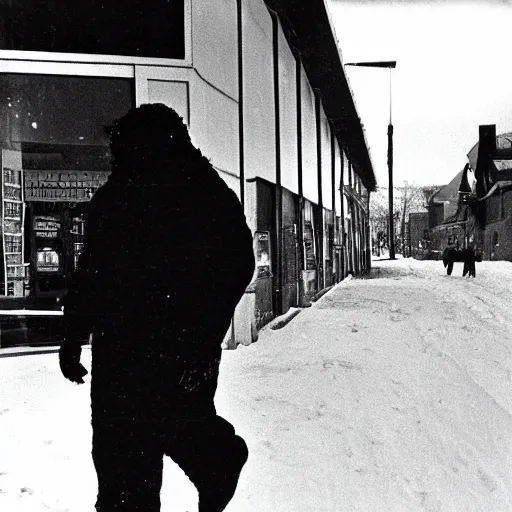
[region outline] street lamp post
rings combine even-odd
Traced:
[[[394,218],[393,213],[393,135],[392,112],[392,92],[391,69],[396,68],[396,61],[379,61],[375,62],[362,62],[346,63],[345,66],[373,67],[376,68],[388,68],[390,71],[389,76],[390,84],[389,89],[390,93],[389,106],[389,122],[387,134],[388,138],[388,148],[387,159],[388,169],[389,191],[389,256],[390,260],[396,259],[395,256]]]

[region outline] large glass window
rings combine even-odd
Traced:
[[[0,49],[73,53],[106,54],[183,59],[185,54],[185,26],[184,0],[153,0],[149,2],[142,0],[127,0],[117,1],[109,0],[0,0]]]
[[[109,157],[108,148],[109,130],[114,120],[125,114],[133,104],[133,85],[130,79],[121,79],[13,74],[12,74],[2,74],[0,78],[0,143],[3,149],[21,150],[23,170],[42,170],[55,171],[72,170],[109,171]],[[19,184],[19,174],[8,165],[4,170],[5,183]]]
[[[44,288],[47,293],[62,290],[65,276],[69,276],[75,266],[83,235],[83,221],[68,227],[76,209],[89,200],[93,193],[107,180],[110,170],[109,135],[114,121],[124,115],[133,104],[134,96],[132,79],[12,74],[0,74],[0,151],[2,216],[1,224],[4,234],[4,246],[0,248],[7,270],[5,276],[0,265],[0,294],[19,296],[25,293],[29,277],[34,280],[36,293]],[[44,285],[38,282],[39,274],[49,272],[59,278]],[[27,274],[27,264],[33,266]]]

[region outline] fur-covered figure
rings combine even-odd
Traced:
[[[254,264],[252,237],[239,201],[210,164],[192,144],[182,119],[170,108],[157,103],[133,109],[115,125],[111,136],[112,172],[107,183],[95,193],[90,203],[83,250],[77,271],[64,303],[65,340],[60,353],[61,368],[65,376],[73,382],[82,382],[85,370],[80,364],[80,344],[93,332],[91,393],[93,437],[93,458],[98,476],[97,511],[159,511],[163,454],[169,455],[179,464],[199,490],[199,512],[221,512],[234,494],[240,472],[247,458],[247,447],[228,422],[216,415],[214,400],[221,356],[221,344],[237,305],[253,276]]]
[[[476,268],[475,264],[476,260],[475,252],[473,248],[461,249],[456,249],[458,248],[448,246],[444,249],[442,258],[444,266],[447,270],[447,274],[451,276],[453,269],[454,262],[464,262],[463,271],[463,276],[474,277],[476,276]]]

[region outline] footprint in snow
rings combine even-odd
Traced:
[[[495,490],[497,486],[497,485],[493,478],[481,468],[478,468],[478,475],[483,485],[487,490],[491,492]]]

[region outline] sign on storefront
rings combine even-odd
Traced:
[[[95,191],[107,181],[109,173],[100,171],[55,171],[25,170],[25,201],[51,201],[84,202],[89,201]]]
[[[38,216],[34,218],[34,228],[35,236],[39,238],[57,238],[61,225],[59,221],[52,217]]]

